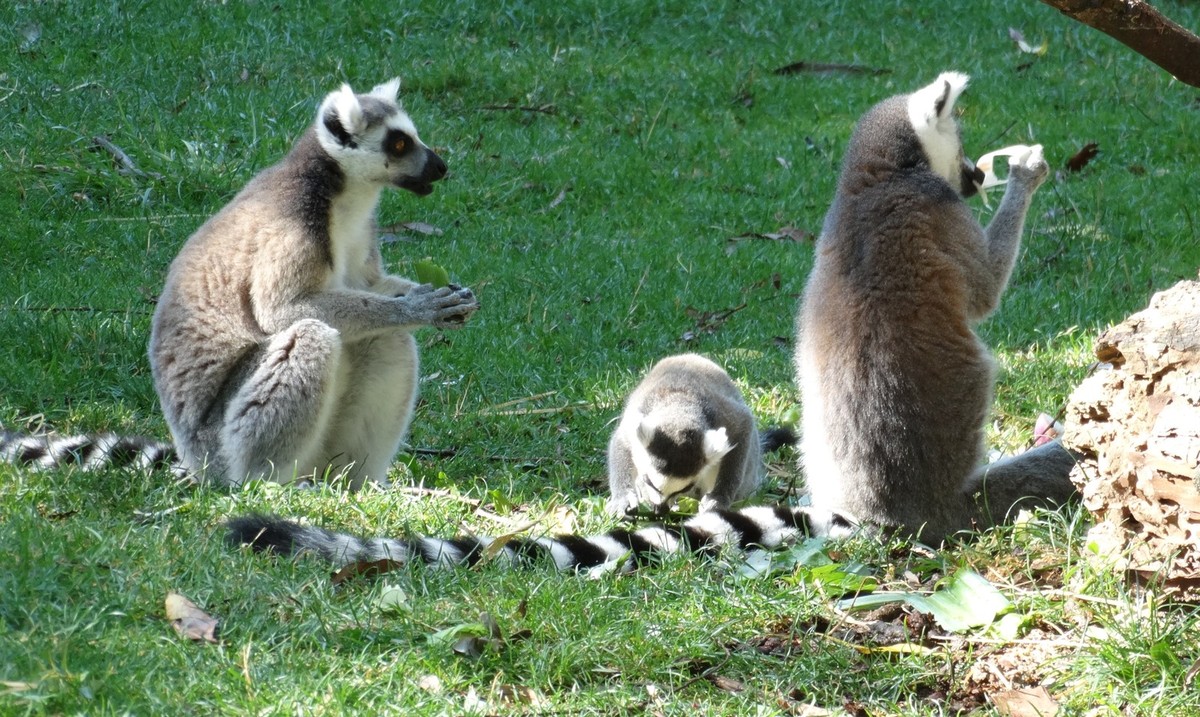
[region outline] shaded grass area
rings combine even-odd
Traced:
[[[1091,140],[1102,154],[1080,174],[1057,174],[1036,196],[1020,264],[999,312],[980,329],[1001,362],[994,442],[1006,451],[1020,448],[1038,410],[1054,411],[1088,368],[1092,336],[1200,266],[1191,160],[1196,154],[1197,95],[1106,38],[1033,3],[882,2],[755,6],[735,2],[481,3],[468,1],[347,7],[326,4],[12,3],[0,9],[8,60],[0,70],[0,210],[10,221],[0,238],[0,425],[165,435],[144,358],[151,311],[168,264],[189,233],[305,129],[321,97],[345,79],[361,89],[399,73],[404,101],[426,141],[446,158],[452,174],[429,199],[388,195],[380,223],[427,222],[443,230],[386,244],[385,259],[402,274],[428,255],[477,292],[484,307],[463,331],[421,333],[425,377],[411,444],[441,453],[407,458],[396,478],[448,493],[292,491],[257,485],[241,493],[172,487],[167,476],[66,471],[31,475],[0,466],[0,538],[15,566],[0,576],[0,681],[0,709],[14,713],[462,712],[474,693],[494,712],[602,714],[784,713],[805,702],[833,708],[850,699],[877,713],[927,714],[936,697],[967,692],[966,669],[985,660],[988,643],[945,649],[934,657],[864,655],[824,637],[820,621],[838,620],[821,590],[790,579],[738,580],[722,561],[677,560],[635,576],[592,580],[540,571],[413,571],[335,590],[322,564],[255,559],[221,544],[220,522],[248,510],[271,511],[362,531],[504,532],[510,524],[476,514],[473,500],[509,521],[541,520],[541,528],[602,529],[603,446],[624,394],[657,357],[691,349],[727,365],[764,423],[790,420],[796,401],[790,358],[794,305],[811,262],[811,244],[763,237],[784,227],[818,233],[851,125],[870,104],[954,67],[974,77],[962,103],[965,144],[973,155],[1016,142],[1042,142],[1055,167]],[[1196,654],[1194,617],[1085,564],[1082,519],[1070,515],[1040,520],[1031,531],[999,531],[943,559],[985,570],[1049,633],[1062,632],[1072,647],[1040,675],[1072,709],[1178,715],[1196,699],[1181,683]],[[161,618],[163,596],[178,589],[225,620],[222,646],[179,642]],[[473,661],[429,641],[430,634],[489,612],[513,640]],[[886,546],[838,548],[896,580],[919,559]],[[776,75],[774,69],[798,60],[850,63],[889,72]],[[1046,56],[1020,55],[1006,35],[1009,25],[1050,44]],[[797,640],[786,656],[751,649],[756,637],[784,632]],[[767,498],[778,498],[797,472],[789,455],[776,462]],[[404,587],[408,607],[397,616],[377,606],[386,582]],[[130,155],[139,172],[127,173],[91,139],[102,134]],[[1200,26],[1194,5],[1161,4],[1187,27]],[[749,687],[737,693],[703,676],[710,668]],[[173,511],[146,523],[135,511]]]

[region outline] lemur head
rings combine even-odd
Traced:
[[[910,94],[893,97],[880,103],[867,112],[856,127],[847,161],[861,160],[864,153],[884,156],[901,167],[924,165],[948,182],[953,189],[965,197],[975,195],[985,176],[964,154],[958,124],[954,115],[954,104],[968,84],[969,76],[956,72],[942,72],[934,82]]]
[[[722,458],[733,448],[724,427],[710,428],[707,420],[689,411],[680,411],[678,407],[661,407],[641,416],[637,423],[632,448],[633,462],[638,472],[638,491],[641,501],[660,511],[665,510],[681,496],[700,497],[713,489]]]
[[[381,185],[393,185],[423,196],[433,192],[433,183],[446,175],[446,163],[419,139],[415,126],[398,101],[399,78],[395,78],[363,94],[356,94],[348,84],[328,94],[320,106],[315,125],[317,136],[322,147],[338,164],[348,179]]]
[[[909,95],[906,102],[908,118],[931,168],[963,196],[971,196],[977,192],[985,176],[963,153],[959,127],[953,113],[954,104],[969,82],[968,75],[952,71],[942,73],[933,83]]]

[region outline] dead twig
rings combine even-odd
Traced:
[[[154,172],[146,172],[138,168],[129,155],[104,135],[97,135],[92,137],[93,146],[106,151],[118,165],[118,173],[161,180],[163,179],[162,175]]]
[[[479,106],[477,109],[483,111],[519,111],[552,115],[557,114],[557,107],[552,104],[546,104],[538,106],[526,105],[518,105],[510,103],[502,103],[500,104],[488,104]]]

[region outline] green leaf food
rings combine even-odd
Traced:
[[[737,577],[744,579],[754,579],[792,571],[799,567],[811,567],[827,565],[833,562],[824,552],[826,541],[822,538],[812,538],[796,544],[786,550],[777,552],[761,550],[750,551],[736,572]]]
[[[846,610],[867,609],[894,602],[903,602],[923,612],[931,614],[939,625],[950,632],[961,632],[973,627],[991,624],[999,613],[1009,607],[1010,603],[998,589],[978,573],[968,569],[961,569],[945,581],[942,589],[930,594],[907,592],[894,592],[880,593],[839,601],[838,608]]]
[[[426,284],[430,284],[436,288],[447,287],[450,283],[449,274],[444,268],[433,262],[431,258],[427,257],[415,262],[414,267],[417,280],[421,283]]]

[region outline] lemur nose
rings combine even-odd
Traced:
[[[443,178],[446,174],[447,170],[447,166],[443,159],[437,154],[431,150],[427,149],[426,164],[426,173],[430,176],[432,180],[437,180]]]

